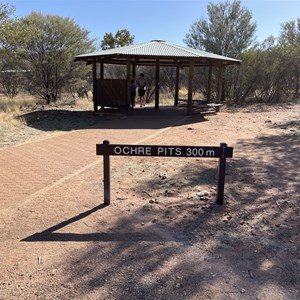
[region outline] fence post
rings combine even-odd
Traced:
[[[222,148],[222,155],[219,160],[218,179],[217,197],[216,202],[218,204],[223,204],[224,198],[224,190],[225,180],[226,162],[226,150],[227,144],[225,143],[220,143],[220,147]]]
[[[104,154],[103,157],[103,173],[104,179],[103,177],[104,187],[104,204],[109,205],[110,205],[110,157],[108,154]],[[104,140],[103,143],[105,145],[109,145],[109,141],[108,140]]]

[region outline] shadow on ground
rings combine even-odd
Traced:
[[[28,113],[19,117],[29,126],[44,131],[57,131],[55,130],[67,131],[92,128],[115,129],[159,129],[175,125],[191,124],[199,122],[206,121],[204,115],[200,114],[196,114],[188,118],[186,115],[186,109],[181,107],[162,107],[156,112],[153,107],[145,107],[136,109],[128,114],[120,113],[120,110],[110,110],[100,111],[96,113],[92,111],[51,110],[40,110]],[[119,120],[119,122],[109,122],[114,120]]]
[[[24,240],[27,241],[88,241],[96,242],[80,253],[75,252],[67,262],[65,273],[69,274],[68,281],[78,288],[68,290],[68,297],[77,296],[97,295],[98,291],[109,291],[111,299],[273,299],[299,300],[300,285],[299,246],[299,176],[300,162],[297,156],[299,152],[299,132],[289,133],[284,132],[278,137],[260,137],[254,141],[240,141],[236,150],[238,158],[228,161],[228,176],[226,190],[227,200],[225,206],[217,206],[212,199],[203,209],[203,202],[196,198],[190,199],[179,193],[170,204],[164,203],[142,206],[136,212],[134,218],[132,214],[125,216],[120,213],[120,222],[106,233],[100,226],[98,232],[88,235],[78,235],[71,233],[59,235],[52,231],[61,228],[64,223]],[[182,189],[204,184],[215,184],[216,173],[208,167],[201,172],[210,176],[210,180],[201,181],[198,170],[192,167],[184,167],[167,180],[171,182],[178,181],[186,171],[190,175]],[[149,180],[140,190],[149,190],[158,189],[159,181]],[[273,158],[268,161],[264,160],[265,155],[269,155]],[[246,154],[254,153],[251,160]],[[95,211],[101,215],[99,210]]]

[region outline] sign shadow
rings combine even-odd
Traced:
[[[160,241],[171,241],[174,239],[170,237],[162,237],[158,235],[153,235],[146,231],[145,232],[141,232],[129,230],[126,232],[106,232],[84,233],[60,233],[56,231],[65,227],[80,220],[108,206],[105,204],[101,204],[87,211],[80,214],[60,223],[49,228],[41,232],[36,233],[21,240],[23,242],[92,242],[114,242],[124,242],[128,241],[132,242],[145,241],[151,241],[155,242]]]

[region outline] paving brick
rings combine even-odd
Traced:
[[[175,115],[173,118],[166,118],[162,127],[158,129],[155,123],[155,117],[151,116],[146,118],[145,116],[124,118],[117,120],[112,120],[109,124],[103,124],[103,128],[80,130],[53,136],[36,141],[8,148],[4,148],[0,150],[0,208],[13,201],[23,201],[27,197],[58,181],[65,177],[75,173],[82,168],[83,168],[102,158],[96,156],[96,144],[101,143],[107,139],[114,143],[134,144],[164,129],[178,121],[182,116]]]

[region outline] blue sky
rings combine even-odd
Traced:
[[[120,29],[128,29],[135,37],[134,43],[140,43],[149,41],[153,39],[163,39],[170,43],[176,44],[184,46],[183,40],[185,36],[189,31],[193,22],[201,18],[206,18],[207,14],[207,5],[209,2],[218,3],[221,1],[191,0],[106,0],[7,0],[0,0],[0,2],[10,4],[16,7],[15,16],[27,16],[32,11],[72,18],[79,25],[90,32],[90,37],[97,39],[97,45],[99,45],[106,32],[112,32],[113,34]],[[252,13],[253,19],[257,24],[257,40],[261,42],[270,35],[277,37],[280,31],[280,26],[282,23],[297,19],[300,15],[300,0],[241,0],[242,6],[248,8]]]

